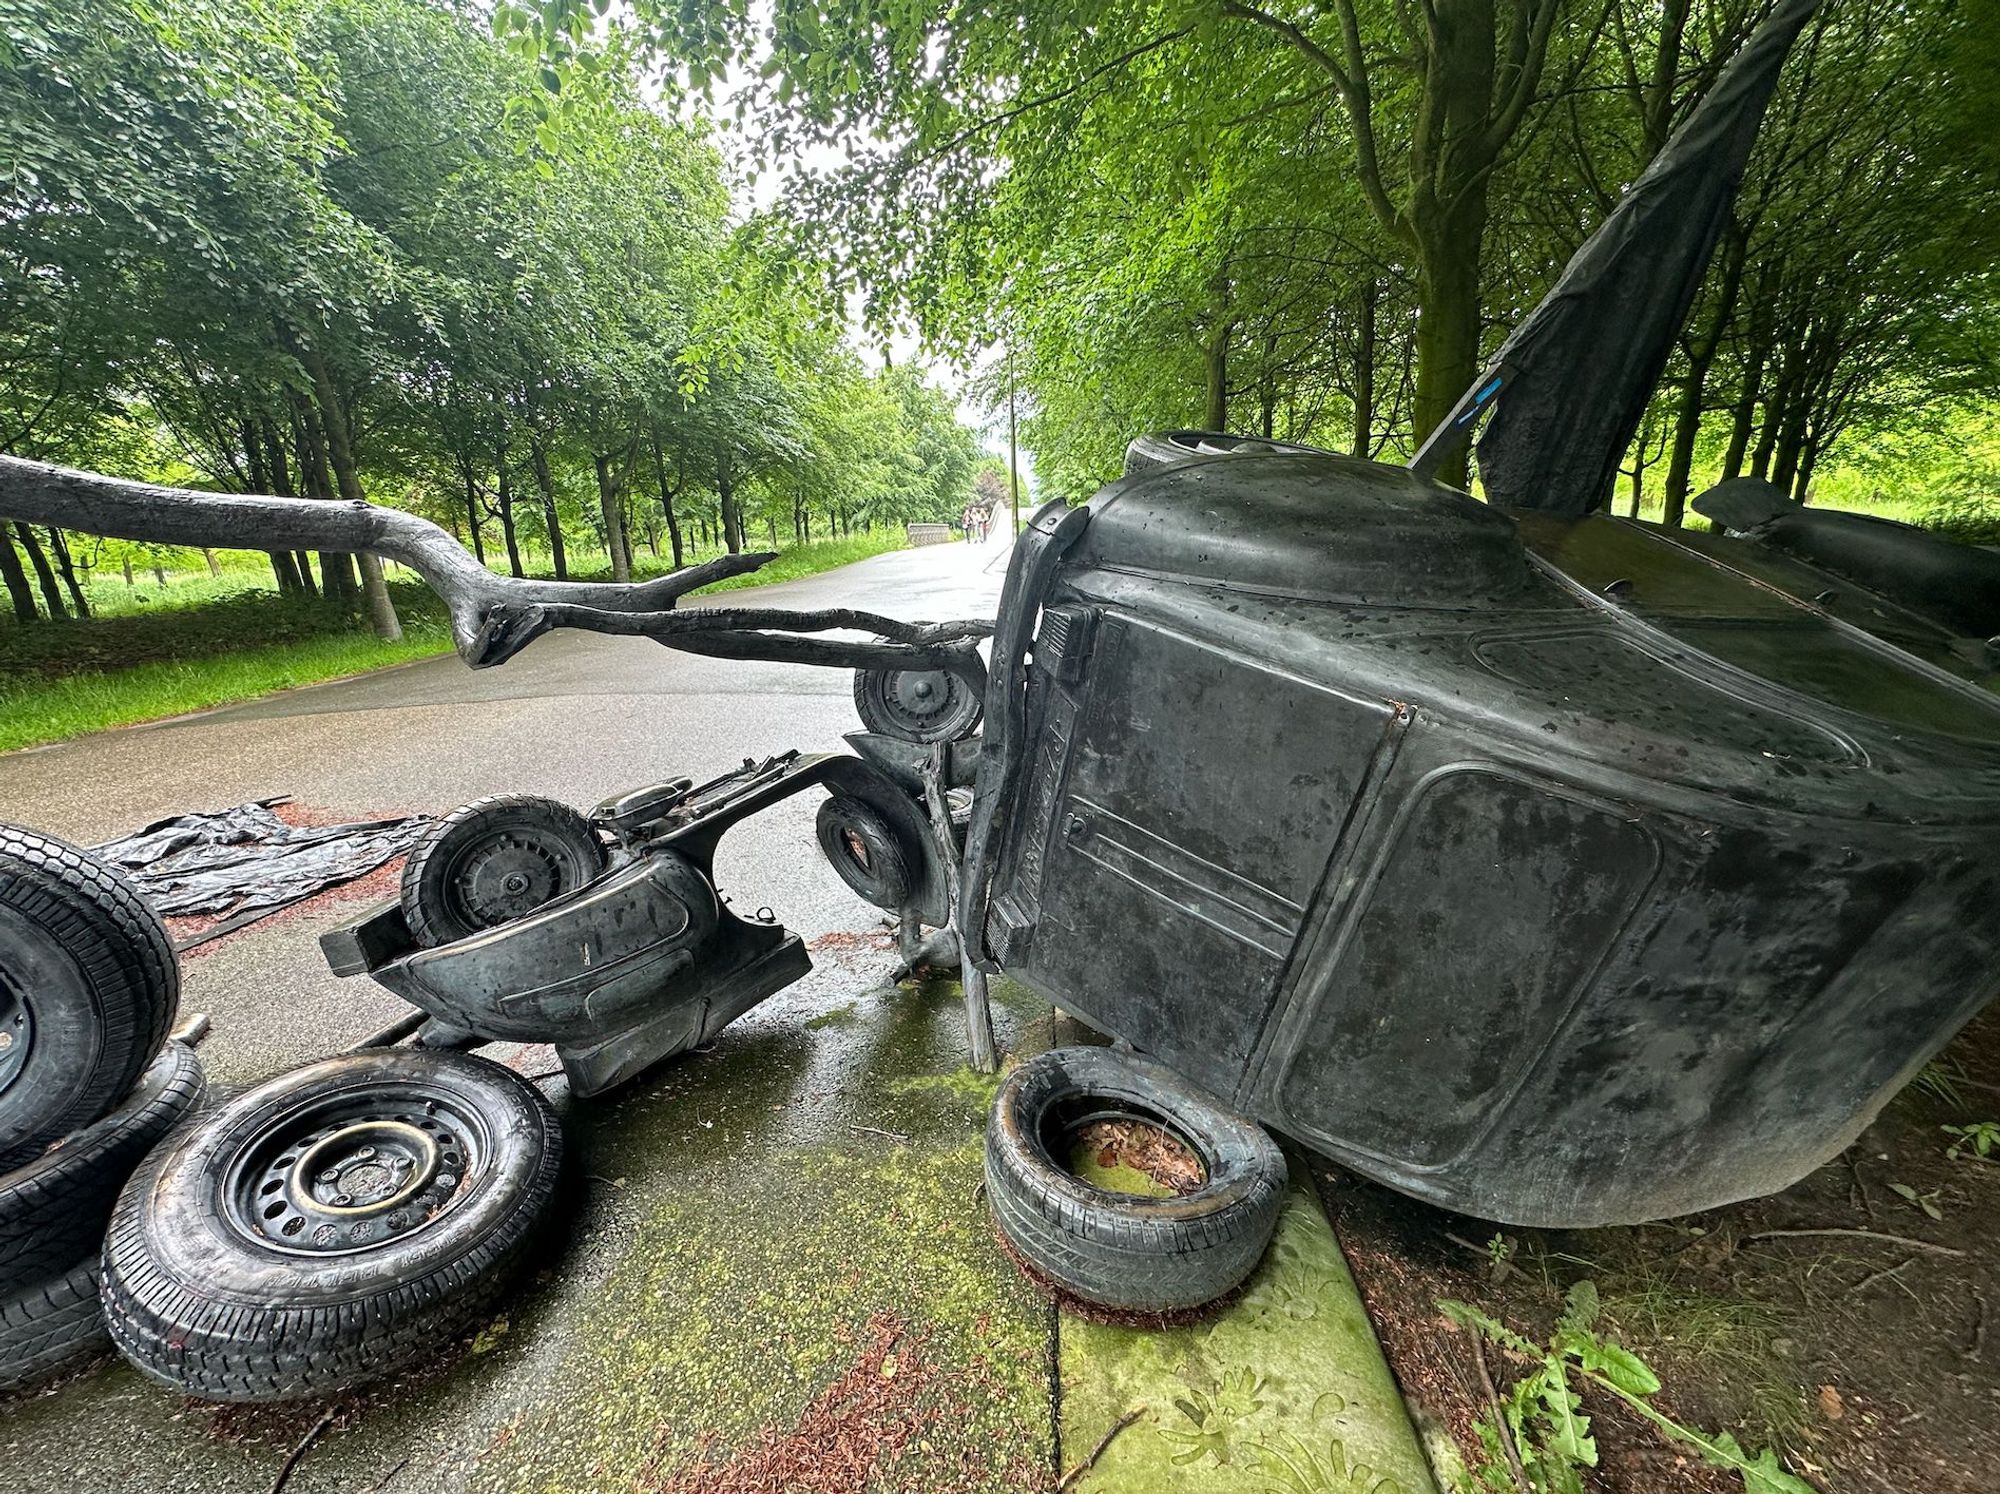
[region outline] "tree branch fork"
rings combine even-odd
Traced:
[[[605,583],[530,580],[497,575],[475,560],[447,531],[420,516],[367,503],[201,492],[122,479],[0,455],[0,517],[112,537],[193,547],[366,553],[395,561],[416,572],[447,605],[457,652],[474,669],[503,663],[541,634],[561,627],[651,639],[671,648],[714,656],[856,668],[947,669],[984,686],[976,645],[992,625],[977,621],[919,625],[852,608],[808,611],[762,608],[675,609],[682,595],[714,582],[756,571],[775,557],[775,551],[727,555],[647,582]],[[882,642],[808,636],[837,630],[870,633]]]

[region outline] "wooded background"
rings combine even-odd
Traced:
[[[755,67],[759,82],[735,103],[775,166],[845,140],[883,138],[856,164],[796,177],[785,222],[808,236],[839,225],[853,283],[882,317],[910,316],[944,348],[999,343],[1013,355],[1004,375],[1032,393],[1028,434],[1042,483],[1077,496],[1115,468],[1115,450],[1145,428],[1193,424],[1401,457],[1442,417],[1510,326],[1537,300],[1771,6],[1764,0],[1037,0],[939,11],[895,0],[670,6],[639,0],[657,56],[685,59],[695,89],[727,62]],[[1740,199],[1659,397],[1628,455],[1620,502],[1679,523],[1692,483],[1753,470],[1805,497],[1844,451],[1864,496],[1988,499],[2000,492],[1994,397],[2000,392],[2000,27],[1992,7],[1937,0],[1828,0],[1795,49]],[[554,36],[589,13],[566,0],[502,9],[502,29]]]
[[[931,9],[902,0],[506,1],[495,10],[434,0],[117,0],[82,11],[41,0],[0,0],[0,449],[196,485],[384,500],[427,512],[500,564],[569,573],[567,548],[585,542],[622,578],[639,543],[678,563],[690,538],[727,545],[960,513],[979,459],[947,396],[907,366],[870,372],[844,330],[857,313],[872,344],[911,334],[976,377],[989,406],[1015,405],[1041,493],[1081,497],[1116,471],[1124,442],[1147,428],[1199,426],[1406,456],[1649,160],[1768,8],[1767,0],[1103,0]],[[1829,0],[1797,46],[1704,289],[1608,504],[1679,523],[1692,489],[1750,471],[1792,490],[1942,522],[1991,514],[1999,491],[2000,29],[1957,0]],[[78,604],[76,540],[15,528],[0,550],[17,617]],[[371,562],[275,555],[279,584],[370,597],[378,628],[394,627]],[[745,209],[744,172],[775,175],[761,212]]]
[[[583,543],[624,580],[641,545],[678,567],[688,549],[813,539],[913,519],[957,521],[972,490],[980,450],[949,397],[913,369],[868,370],[797,265],[775,275],[729,202],[721,157],[703,126],[672,122],[645,102],[631,49],[615,42],[573,64],[590,81],[560,113],[523,107],[546,88],[539,63],[494,40],[487,15],[423,0],[174,0],[76,5],[0,0],[0,448],[14,454],[198,487],[388,502],[435,518],[497,567],[571,574],[569,550]],[[140,547],[15,525],[0,533],[0,564],[18,620],[87,609],[79,573],[160,560]],[[375,560],[275,553],[270,561],[279,589],[363,602],[379,633],[398,626]]]

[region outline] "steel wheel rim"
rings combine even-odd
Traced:
[[[34,1041],[33,1009],[26,998],[4,975],[0,973],[0,1095],[4,1095],[19,1078],[26,1066]]]
[[[259,1247],[291,1255],[322,1258],[355,1254],[418,1235],[450,1212],[486,1174],[493,1157],[492,1135],[475,1112],[409,1083],[387,1082],[360,1086],[304,1103],[241,1144],[220,1172],[225,1219],[234,1233]]]

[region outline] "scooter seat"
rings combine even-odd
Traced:
[[[672,809],[685,800],[694,788],[694,779],[684,777],[638,788],[605,799],[591,813],[592,820],[622,839],[664,818]]]

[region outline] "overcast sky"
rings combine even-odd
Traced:
[[[770,208],[780,200],[789,176],[836,171],[854,159],[854,152],[837,145],[812,145],[783,171],[766,169],[753,178],[746,167],[750,154],[744,132],[755,128],[753,119],[739,125],[733,116],[738,84],[728,76],[713,84],[714,102],[704,106],[697,97],[682,107],[709,118],[733,175],[731,185],[739,210],[746,214]],[[898,366],[916,365],[924,369],[931,381],[957,398],[961,421],[982,432],[986,449],[1005,458],[1007,442],[1006,408],[988,411],[970,397],[968,380],[959,377],[947,363],[924,356],[914,333],[905,327],[889,337],[885,353]],[[857,307],[849,316],[850,340],[871,367],[883,366],[885,351],[881,338],[863,330]],[[995,365],[1000,353],[996,347],[977,360],[975,374]],[[1031,470],[1031,461],[1024,451],[1018,457],[1025,482]],[[672,114],[674,106],[662,103],[663,110]],[[662,95],[649,88],[658,102]]]

